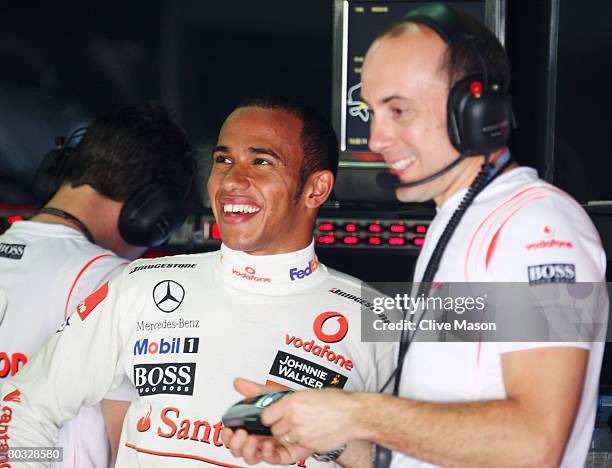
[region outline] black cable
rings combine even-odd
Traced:
[[[44,214],[49,214],[60,218],[70,223],[79,229],[83,234],[91,243],[95,243],[93,236],[91,232],[83,222],[75,216],[61,209],[53,207],[42,207],[37,213]]]

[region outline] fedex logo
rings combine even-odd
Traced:
[[[135,355],[150,354],[160,354],[197,353],[199,345],[199,338],[193,337],[184,338],[184,342],[181,347],[182,338],[178,337],[167,340],[163,338],[159,341],[146,338],[137,341],[134,345],[133,354]]]
[[[307,267],[303,269],[293,268],[289,270],[289,275],[291,280],[294,281],[297,279],[302,279],[310,275],[315,272],[318,268],[318,261],[315,257],[309,261]]]

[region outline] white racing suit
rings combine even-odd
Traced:
[[[222,413],[242,397],[232,387],[233,378],[240,376],[262,383],[276,384],[297,389],[331,387],[347,389],[377,391],[394,369],[396,344],[361,342],[361,315],[374,313],[360,303],[361,284],[352,278],[329,269],[317,261],[312,243],[306,250],[272,256],[253,256],[224,247],[218,252],[137,261],[79,305],[61,329],[33,359],[23,371],[2,385],[0,396],[13,401],[2,401],[0,434],[4,433],[9,447],[53,446],[56,442],[58,425],[78,412],[80,407],[100,400],[127,376],[137,389],[138,398],[131,403],[124,424],[116,467],[199,466],[203,463],[229,467],[241,464],[220,441]],[[307,467],[321,464],[313,459],[306,459]]]

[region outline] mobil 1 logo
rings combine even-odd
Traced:
[[[528,266],[528,274],[529,284],[532,285],[552,283],[575,283],[576,278],[575,265],[573,264],[543,264],[541,265],[536,265]]]
[[[335,371],[294,355],[286,353],[282,351],[278,351],[270,370],[270,375],[282,378],[306,387],[315,388],[331,387],[338,388],[343,388],[347,381],[347,377]]]
[[[170,354],[181,354],[179,353],[191,354],[198,353],[199,343],[199,337],[175,337],[173,338],[161,338],[161,340],[157,340],[146,338],[136,341],[134,345],[133,352],[134,356],[141,355]]]
[[[158,363],[154,364],[137,364],[133,366],[134,380],[134,384],[140,396],[163,394],[188,395],[193,395],[196,367],[196,363]]]

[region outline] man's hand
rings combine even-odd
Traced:
[[[249,435],[245,430],[241,429],[234,431],[228,428],[224,428],[221,434],[225,446],[229,448],[231,452],[234,456],[243,458],[249,464],[255,464],[264,461],[271,464],[290,464],[306,458],[312,454],[312,451],[293,444],[284,445],[278,440],[272,437],[266,436]],[[234,385],[237,391],[246,397],[253,397],[265,393],[278,391],[278,387],[260,385],[254,382],[244,379],[239,378],[235,380]]]
[[[304,390],[288,395],[265,410],[262,415],[262,422],[271,428],[273,435],[280,441],[290,446],[296,444],[313,452],[326,452],[337,449],[345,444],[350,440],[361,438],[356,420],[352,417],[358,410],[355,398],[352,394],[335,389],[322,389],[320,390]]]

